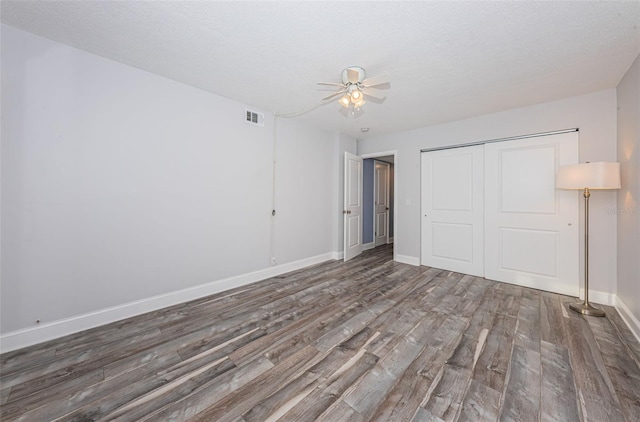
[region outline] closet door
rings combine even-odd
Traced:
[[[577,163],[578,155],[578,132],[485,144],[485,278],[575,296],[579,293],[579,231],[578,198],[575,191],[555,190],[555,176],[558,166]]]
[[[483,277],[483,226],[484,222],[483,211],[483,181],[484,177],[483,160],[483,145],[427,152],[422,152],[422,176],[421,185],[422,191],[421,264],[434,267]]]

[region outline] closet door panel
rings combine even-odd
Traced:
[[[555,175],[559,166],[576,163],[578,156],[578,132],[565,133],[504,142],[485,144],[485,277],[491,279],[569,295],[578,296],[579,289],[578,200],[576,192],[555,190]]]
[[[484,275],[483,236],[483,180],[484,176],[483,159],[483,145],[428,152],[422,152],[422,178],[421,183],[422,191],[421,264],[433,267],[479,276]]]

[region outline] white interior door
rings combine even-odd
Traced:
[[[422,239],[421,264],[478,276],[484,276],[483,203],[484,156],[483,145],[458,148],[422,153]]]
[[[375,161],[374,170],[374,238],[375,246],[377,246],[389,243],[389,184],[390,164],[382,162]]]
[[[344,208],[343,212],[344,218],[344,261],[347,261],[362,253],[362,204],[363,196],[362,192],[363,180],[363,159],[349,152],[345,152],[344,171]]]
[[[578,132],[565,133],[489,144],[485,144],[485,277],[491,279],[578,297],[579,290],[578,197],[574,191],[555,190],[555,176],[558,166],[578,163]]]

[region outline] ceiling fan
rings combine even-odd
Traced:
[[[365,97],[369,97],[378,100],[383,100],[387,97],[382,90],[390,88],[388,74],[384,73],[367,79],[365,69],[359,66],[352,66],[344,69],[341,74],[342,83],[321,82],[317,85],[333,86],[339,88],[334,93],[322,99],[322,102],[341,95],[338,102],[341,106],[355,110],[359,110],[365,103]]]

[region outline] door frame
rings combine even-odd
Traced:
[[[394,231],[393,240],[393,260],[396,261],[397,255],[397,249],[396,245],[399,237],[397,230],[397,223],[400,212],[398,205],[398,184],[397,169],[398,157],[397,150],[387,150],[389,151],[384,151],[372,153],[358,154],[362,159],[376,158],[388,156],[394,156],[393,169],[393,189],[394,193],[393,198],[394,215],[393,226]]]

